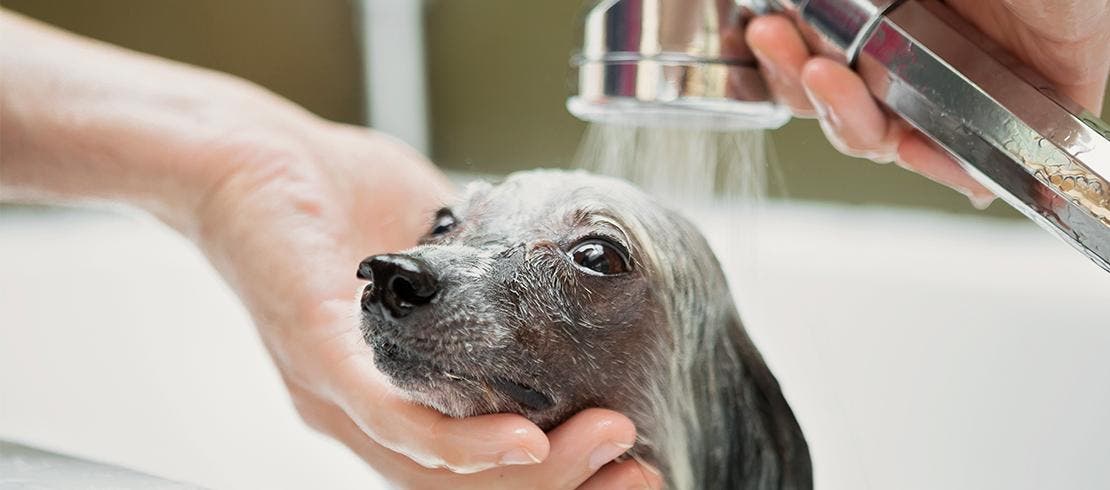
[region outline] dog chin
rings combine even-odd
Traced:
[[[431,383],[427,386],[400,388],[403,397],[410,401],[436,410],[450,417],[459,418],[495,413],[497,410],[477,406],[472,395],[467,395],[455,387],[445,383]]]
[[[403,375],[399,377],[386,373],[392,384],[410,401],[436,410],[450,417],[460,418],[506,411],[504,407],[494,406],[497,395],[489,391],[485,386],[446,375],[432,379],[427,378],[419,379]]]
[[[489,392],[489,388],[469,378],[453,373],[422,358],[380,336],[370,335],[370,342],[373,348],[375,365],[408,400],[432,408],[452,417],[464,417],[497,412],[497,407],[484,405],[481,401],[492,401],[496,396]]]
[[[533,415],[545,420],[551,417],[555,403],[551,394],[542,392],[515,380],[497,375],[481,374],[483,368],[476,366],[468,367],[459,360],[467,358],[460,352],[452,356],[452,348],[443,344],[442,339],[427,340],[395,334],[372,313],[363,314],[362,332],[373,351],[375,365],[409,400],[433,408],[451,417],[462,417],[512,411],[527,416]]]

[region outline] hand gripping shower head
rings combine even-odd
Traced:
[[[794,20],[812,50],[851,66],[864,80],[874,97],[952,155],[973,177],[1017,210],[1076,248],[1105,270],[1110,269],[1110,126],[1052,89],[1052,85],[936,0],[598,0],[588,6],[583,17],[582,49],[571,59],[577,85],[567,104],[568,111],[586,121],[639,126],[663,126],[722,130],[778,128],[789,120],[789,111],[772,100],[752,54],[743,42],[745,26],[754,15],[779,11]]]

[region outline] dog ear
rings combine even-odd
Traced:
[[[680,237],[685,255],[675,267],[686,269],[672,271],[685,293],[674,318],[680,331],[678,354],[689,358],[678,364],[688,366],[686,385],[695,410],[687,415],[686,424],[698,449],[690,454],[691,472],[696,488],[751,488],[785,490],[811,490],[813,485],[811,462],[806,441],[777,381],[748,335],[739,316],[722,270],[707,242],[691,223],[678,217],[678,225],[670,233]]]
[[[721,441],[728,451],[708,452],[707,469],[722,469],[714,476],[720,480],[705,481],[705,488],[771,488],[785,490],[811,490],[813,486],[811,461],[806,440],[777,381],[747,334],[734,308],[729,305],[731,311],[718,320],[721,324],[710,329],[716,331],[712,356],[705,356],[694,372],[705,378],[694,386],[705,386],[705,391],[696,395],[701,397],[705,408],[703,422],[707,422],[713,434],[723,434],[729,441]],[[767,482],[777,482],[767,487]]]

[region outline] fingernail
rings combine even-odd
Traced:
[[[992,194],[972,189],[958,184],[945,182],[945,181],[934,179],[941,183],[949,186],[966,197],[975,209],[980,210],[984,210],[997,198]]]
[[[601,445],[594,449],[589,458],[588,464],[591,470],[597,470],[622,454],[632,447],[631,445],[618,443],[609,442]]]
[[[499,462],[502,465],[527,465],[540,463],[541,460],[524,448],[517,448],[503,454]]]
[[[769,78],[778,78],[778,69],[774,64],[769,62],[769,58],[764,53],[761,49],[755,46],[749,46],[756,59],[759,66]]]
[[[828,104],[818,96],[803,82],[801,85],[805,93],[819,116],[823,118],[828,114]]]
[[[979,210],[984,210],[988,208],[994,201],[996,197],[992,195],[983,195],[969,194],[968,197],[974,207]]]
[[[756,58],[760,65],[766,67],[767,63],[764,62],[768,59],[759,45],[749,44],[748,47]]]
[[[802,86],[816,113],[820,121],[830,126],[833,130],[838,131],[842,126],[841,119],[836,112],[832,110],[830,105],[813,91],[808,88],[803,82]]]
[[[841,137],[840,120],[830,109],[828,105],[807,88],[803,86],[804,90],[817,116],[817,121],[823,132],[830,143],[839,151],[846,154],[856,154],[846,145]]]

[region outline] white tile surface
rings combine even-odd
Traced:
[[[1061,242],[1027,222],[1012,223],[928,213],[851,208],[786,207],[769,209],[756,228],[756,275],[732,275],[752,335],[779,378],[810,441],[819,489],[1110,489],[1110,296],[1110,275]],[[718,248],[727,250],[743,237],[720,212],[701,220]],[[738,270],[746,261],[726,252],[726,269]]]
[[[306,428],[299,419],[244,310],[195,248],[160,226],[145,220],[83,212],[25,213],[0,214],[0,394],[0,437],[124,466],[157,475],[219,489],[370,489],[382,487],[375,476],[348,450]]]
[[[1032,225],[921,213],[780,204],[767,207],[758,227],[740,226],[728,211],[694,213],[724,256],[754,338],[779,377],[809,437],[820,489],[967,489],[1110,488],[1110,316],[1110,276]],[[148,221],[90,212],[31,212],[0,208],[0,436],[216,488],[374,488],[380,483],[348,451],[302,427],[242,308],[190,245]],[[736,247],[735,242],[756,243],[755,251]]]

